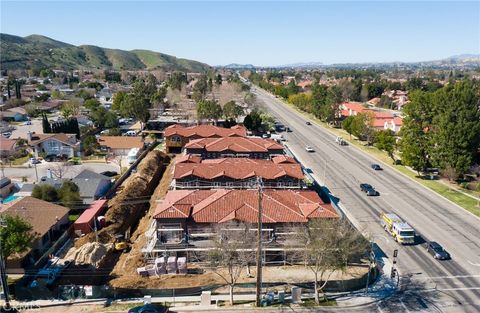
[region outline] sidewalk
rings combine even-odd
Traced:
[[[336,293],[327,293],[327,298],[337,300],[337,306],[333,308],[345,307],[343,308],[365,306],[384,299],[394,294],[397,288],[396,282],[389,277],[391,265],[388,259],[379,257],[376,261],[377,265],[381,272],[375,282],[369,287],[367,294],[365,289],[352,292]],[[175,312],[205,312],[220,308],[213,304],[209,306],[200,306],[201,295],[196,296],[166,297],[151,297],[152,303],[169,303],[173,305]],[[73,305],[77,306],[88,305],[103,305],[107,299],[78,299],[74,301],[52,300],[40,300],[25,302],[11,301],[12,307],[20,307],[43,308],[55,306],[69,306]],[[255,301],[255,294],[236,294],[234,297],[235,301]],[[211,295],[212,304],[218,301],[229,302],[229,294]],[[251,312],[252,308],[250,305],[237,305],[233,307],[220,307],[225,309]],[[144,298],[131,298],[113,301],[117,304],[125,303],[142,303]],[[302,293],[302,299],[314,299],[313,293]],[[289,303],[291,299],[291,295],[285,295],[285,302]],[[275,309],[271,306],[270,309]]]

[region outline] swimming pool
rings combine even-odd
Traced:
[[[1,200],[1,203],[4,204],[12,201],[17,199],[18,197],[19,199],[19,196],[13,195],[9,195],[9,196]]]

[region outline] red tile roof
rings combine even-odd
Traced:
[[[277,142],[271,139],[254,138],[236,137],[224,137],[222,138],[209,138],[199,139],[193,140],[186,144],[185,148],[189,149],[204,149],[209,152],[220,152],[229,150],[230,151],[242,153],[241,152],[247,153],[252,152],[268,152],[271,150],[282,150],[283,146]]]
[[[185,155],[183,155],[177,158],[176,163],[176,164],[183,163],[200,163],[202,159],[201,157],[189,154]]]
[[[256,223],[258,214],[258,192],[254,190],[235,190],[217,189],[215,190],[173,190],[168,192],[164,201],[157,206],[154,217],[158,219],[183,218],[189,218],[198,223],[220,223],[233,220]],[[262,222],[267,223],[291,223],[295,222],[304,223],[310,218],[337,218],[338,215],[330,204],[324,204],[316,192],[308,191],[276,190],[272,189],[263,191],[262,209]]]
[[[242,126],[235,126],[228,128],[219,127],[212,125],[200,125],[187,127],[177,124],[169,126],[165,130],[165,138],[174,135],[179,135],[186,138],[193,137],[209,138],[210,137],[245,137],[247,133],[246,129]]]
[[[288,176],[297,179],[302,179],[304,178],[300,164],[296,163],[284,163],[278,164],[270,160],[241,158],[224,158],[220,159],[203,160],[201,163],[184,163],[176,164],[174,172],[174,178],[177,179],[189,176],[194,176],[210,180],[219,177],[224,176],[239,180],[258,176],[268,180],[279,178],[283,176]]]
[[[6,138],[2,136],[0,136],[0,151],[8,151],[13,153],[14,148],[17,141],[15,140]]]

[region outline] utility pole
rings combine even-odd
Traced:
[[[257,269],[256,270],[256,307],[260,307],[261,303],[262,278],[262,206],[263,192],[262,185],[263,183],[260,177],[257,177],[258,199],[258,218],[257,241],[257,246],[256,265]]]
[[[8,292],[8,285],[7,281],[5,263],[3,255],[3,250],[1,244],[1,236],[0,239],[0,276],[3,291],[5,299],[5,308],[3,309],[9,310],[11,309],[9,297]],[[5,228],[7,227],[4,220],[0,218],[0,227]]]

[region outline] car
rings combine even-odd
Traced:
[[[450,255],[441,245],[434,241],[431,241],[427,243],[426,248],[428,253],[432,255],[434,259],[441,260],[446,260],[450,259]]]
[[[262,134],[262,138],[265,139],[269,138],[272,136],[270,134],[266,133],[264,134]]]
[[[136,307],[133,308],[128,311],[128,313],[168,313],[168,308],[162,306],[158,306],[153,304],[144,304],[144,305]]]
[[[377,170],[383,170],[379,164],[372,164],[371,167],[372,169]]]
[[[13,134],[10,132],[6,132],[2,133],[2,136],[6,137],[7,138],[8,138]]]
[[[374,189],[372,188],[374,187],[369,184],[364,183],[360,184],[360,187],[361,191],[366,192],[370,189]]]
[[[32,125],[31,121],[26,121],[22,123],[23,126]]]
[[[312,148],[314,147],[309,146],[305,146],[307,147],[305,148],[307,152],[314,152],[316,151]]]
[[[105,172],[101,172],[100,174],[108,177],[113,177],[118,175],[118,173],[114,171],[103,171]]]
[[[292,132],[292,131],[290,127],[286,127],[286,132]]]
[[[40,164],[41,162],[41,161],[35,158],[30,158],[29,160],[31,164]]]
[[[307,121],[306,124],[307,125],[311,125],[311,122]]]
[[[338,138],[337,136],[335,140],[337,144],[342,145],[347,145],[347,143],[343,138],[339,136]]]
[[[367,196],[379,196],[379,192],[377,191],[372,187],[373,188],[368,189],[366,192]]]

